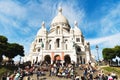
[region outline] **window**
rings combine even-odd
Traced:
[[[67,51],[67,38],[65,41],[65,48]]]
[[[51,50],[51,43],[49,46],[49,50]]]
[[[57,30],[57,34],[60,34],[60,27],[58,25]]]
[[[80,38],[76,38],[76,42],[80,42]]]
[[[60,46],[60,39],[58,39],[56,40],[57,46],[58,49]]]
[[[38,52],[40,52],[40,49],[38,49]]]
[[[48,47],[51,51],[51,44],[52,44],[50,39],[49,41],[49,46]]]
[[[39,42],[42,42],[42,39],[39,39]]]
[[[67,51],[67,44],[65,46]]]

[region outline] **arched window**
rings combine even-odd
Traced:
[[[76,42],[80,42],[80,38],[76,38]]]
[[[65,48],[67,51],[67,38],[65,41]]]
[[[64,58],[65,63],[67,64],[71,63],[71,59],[69,55],[65,55]]]
[[[57,34],[60,34],[60,27],[58,25],[57,30]]]
[[[57,46],[58,49],[60,46],[60,39],[58,39],[56,40]]]
[[[50,51],[51,49],[51,40],[49,40],[49,47],[48,45]]]
[[[51,59],[50,55],[46,55],[44,58],[45,62],[47,62],[47,64],[51,64]]]
[[[51,44],[49,44],[49,50],[51,50]]]
[[[42,42],[42,39],[39,39],[39,42]]]
[[[65,44],[65,47],[67,51],[67,44]]]
[[[38,52],[40,52],[40,49],[38,49]]]

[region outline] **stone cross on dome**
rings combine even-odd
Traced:
[[[45,22],[43,20],[42,24],[42,28],[45,28]]]
[[[59,14],[62,14],[62,7],[60,7],[58,8]]]
[[[74,26],[77,27],[78,27],[78,25],[77,21],[74,21]]]

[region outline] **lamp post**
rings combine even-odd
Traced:
[[[98,50],[99,48],[97,44],[96,47],[98,59],[98,63],[99,61],[99,57]]]
[[[19,64],[21,64],[21,56],[20,59]]]

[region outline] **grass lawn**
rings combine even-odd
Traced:
[[[103,69],[103,70],[106,74],[114,72],[114,74],[115,72],[120,79],[120,67],[111,67],[107,66],[105,67],[100,68]]]

